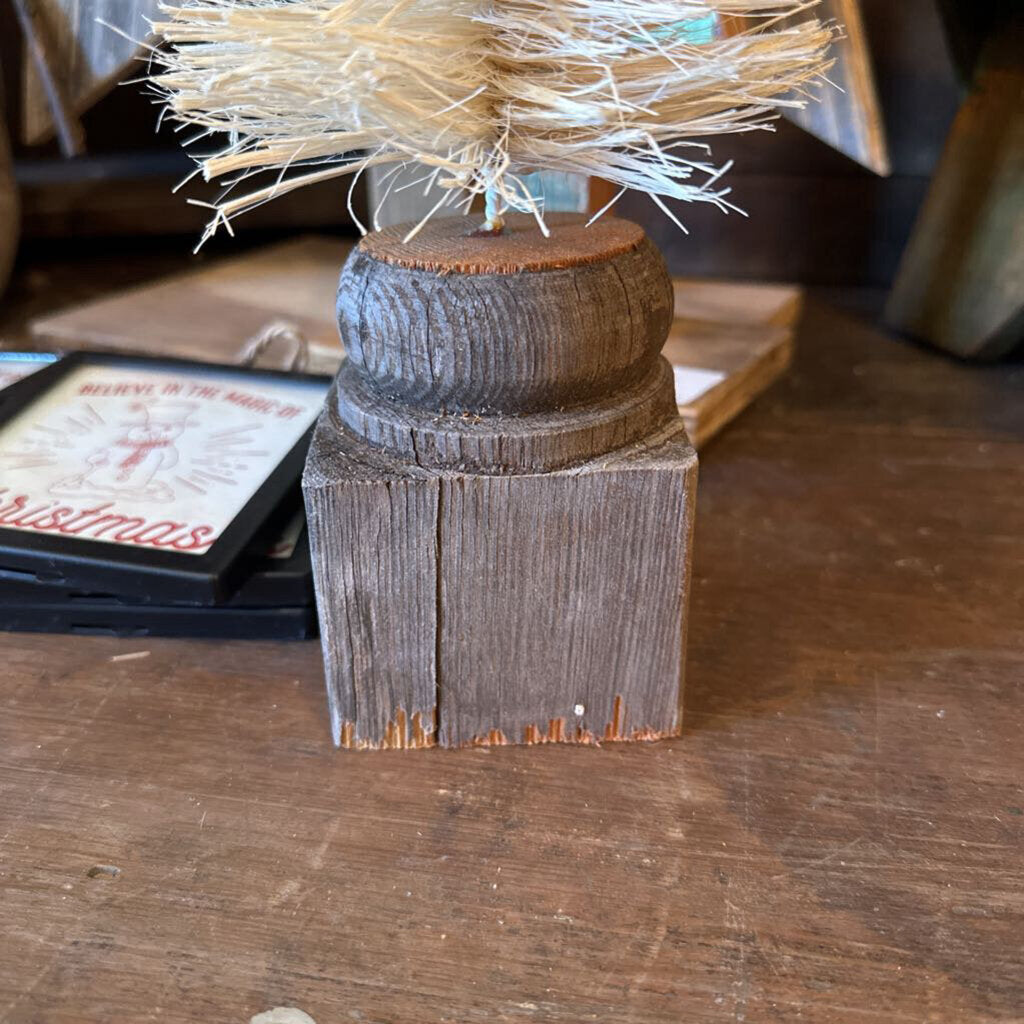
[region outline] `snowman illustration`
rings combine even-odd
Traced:
[[[59,481],[50,488],[50,494],[64,496],[119,497],[142,501],[165,502],[174,500],[175,493],[167,483],[157,478],[159,474],[174,467],[179,462],[179,453],[175,443],[185,429],[196,404],[182,401],[158,401],[150,407],[137,402],[130,408],[141,417],[141,421],[130,424],[109,443],[93,451],[85,460],[88,468],[83,472]]]

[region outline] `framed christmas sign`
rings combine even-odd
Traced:
[[[233,570],[242,552],[263,532],[283,527],[274,515],[298,484],[311,427],[322,406],[330,381],[321,377],[96,353],[77,353],[39,371],[0,397],[0,570],[7,576],[54,580],[155,600],[206,603],[223,599],[237,584]]]

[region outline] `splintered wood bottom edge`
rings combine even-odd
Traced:
[[[464,749],[498,746],[562,744],[600,747],[603,743],[624,742],[650,742],[679,737],[681,727],[665,731],[658,731],[648,727],[638,727],[628,731],[624,728],[625,706],[621,696],[615,696],[613,717],[600,734],[578,727],[567,727],[565,718],[551,718],[545,731],[533,724],[525,726],[521,741],[510,740],[501,730],[492,729],[465,742],[443,747],[447,749]],[[430,730],[424,729],[424,720],[437,717],[417,712],[409,717],[401,707],[387,724],[384,737],[378,742],[356,737],[354,721],[342,721],[337,744],[342,749],[360,751],[399,750],[421,750],[438,746],[436,721],[431,721]]]
[[[386,727],[384,737],[378,742],[355,737],[355,723],[351,721],[342,721],[336,743],[341,748],[355,750],[426,749],[436,745],[436,722],[433,715],[424,716],[422,712],[415,712],[407,719],[405,710],[399,707]],[[424,725],[425,717],[429,722],[429,728]]]

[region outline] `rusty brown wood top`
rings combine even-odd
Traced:
[[[681,740],[648,745],[349,755],[331,749],[317,645],[151,641],[4,635],[0,671],[0,1022],[243,1022],[274,1005],[301,1007],[319,1024],[508,1021],[662,1024],[779,1021],[865,1024],[1018,1021],[1024,1015],[1021,688],[1024,671],[1024,486],[1022,365],[972,369],[895,341],[812,298],[792,371],[702,453],[685,729]]]
[[[533,216],[528,214],[507,215],[504,231],[499,235],[479,235],[480,215],[435,218],[428,222],[413,239],[404,241],[414,224],[394,225],[365,236],[358,245],[359,250],[378,260],[408,269],[427,270],[444,274],[456,272],[463,275],[506,274],[584,266],[632,251],[643,243],[643,229],[628,220],[607,216],[586,227],[587,218],[581,214],[555,213],[545,217],[550,236],[542,235]]]

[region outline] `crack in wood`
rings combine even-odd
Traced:
[[[443,502],[444,480],[439,478],[437,482],[437,496],[435,510],[435,609],[434,624],[435,628],[434,651],[435,702],[433,712],[434,736],[440,736],[442,697],[442,655],[443,597],[442,552]]]

